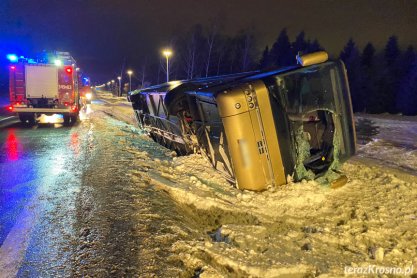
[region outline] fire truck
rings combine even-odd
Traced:
[[[79,89],[80,101],[82,105],[82,106],[86,106],[87,104],[91,104],[92,97],[92,93],[90,79],[86,75],[81,72],[78,72],[79,83]]]
[[[31,125],[36,123],[40,116],[44,115],[48,116],[61,114],[64,120],[64,124],[68,125],[77,122],[80,108],[80,98],[78,88],[78,82],[76,60],[67,52],[60,52],[56,51],[51,53],[43,53],[34,59],[30,59],[22,57],[16,57],[12,59],[9,68],[10,75],[9,76],[10,102],[9,110],[17,113],[21,122]]]

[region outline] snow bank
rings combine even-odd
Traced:
[[[342,170],[350,179],[344,187],[333,189],[322,186],[315,181],[292,183],[259,193],[238,190],[232,186],[200,156],[177,157],[168,150],[161,156],[153,152],[149,145],[156,144],[146,139],[148,147],[144,148],[139,145],[127,147],[136,158],[131,164],[137,177],[168,193],[182,209],[189,224],[188,229],[180,229],[174,222],[172,229],[195,235],[178,241],[172,246],[173,256],[178,257],[187,269],[200,277],[239,276],[266,277],[286,276],[291,277],[320,276],[341,277],[346,266],[368,266],[409,267],[413,264],[417,271],[417,242],[414,235],[417,230],[417,177],[397,170],[356,159],[344,164]],[[366,157],[374,155],[382,161],[386,156],[396,155],[396,161],[401,162],[406,148],[398,147],[398,153],[394,154],[395,148],[387,147],[386,152],[374,142],[392,139],[390,134],[378,139],[373,133],[367,140],[364,136],[359,155]],[[396,128],[391,119],[387,122],[377,122],[382,129]],[[411,121],[402,123],[405,129],[415,126]],[[415,157],[410,155],[410,165],[415,165]],[[380,136],[390,133],[377,132]]]
[[[378,166],[366,166],[359,162],[346,163],[342,169],[349,178],[349,182],[342,188],[332,189],[320,185],[313,181],[289,184],[260,193],[236,190],[226,181],[201,156],[193,155],[163,160],[159,159],[136,161],[136,168],[141,169],[146,164],[147,170],[139,174],[151,184],[167,192],[184,209],[195,224],[196,233],[200,233],[204,237],[183,241],[179,241],[173,246],[173,250],[189,269],[201,269],[201,277],[233,274],[237,275],[258,277],[297,276],[325,274],[338,277],[343,274],[345,266],[366,266],[371,264],[385,266],[408,267],[413,264],[417,267],[417,243],[414,239],[414,233],[417,229],[417,178],[405,174],[400,178]],[[144,157],[143,151],[138,151],[138,157]],[[146,157],[153,158],[150,152]]]
[[[114,97],[111,93],[105,92],[96,93],[97,99],[92,101],[94,109],[102,111],[111,116],[119,120],[123,121],[137,127],[137,124],[132,107],[125,97]]]
[[[417,116],[414,117],[384,114],[380,115],[370,115],[360,114],[356,116],[358,141],[359,145],[358,152],[358,157],[370,158],[379,161],[381,164],[401,169],[410,173],[417,174]]]

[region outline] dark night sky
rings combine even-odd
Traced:
[[[178,33],[197,23],[206,24],[214,20],[220,21],[224,27],[223,32],[231,35],[244,28],[255,28],[260,49],[267,44],[272,44],[283,27],[286,27],[292,40],[299,31],[304,30],[308,38],[317,38],[327,51],[337,55],[350,37],[354,38],[361,48],[370,40],[378,49],[382,49],[389,36],[393,34],[397,35],[401,46],[405,47],[410,44],[417,46],[417,0],[324,0],[320,1],[302,0],[184,0],[178,1],[164,0],[0,0],[0,54],[4,57],[4,53],[13,52],[24,55],[45,49],[70,51],[82,67],[96,77],[112,78],[119,70],[124,57],[131,66],[139,68],[142,59],[158,59],[160,49],[165,45]],[[6,73],[2,64],[1,76]]]

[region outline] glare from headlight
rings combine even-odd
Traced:
[[[39,123],[58,123],[63,121],[63,116],[60,114],[46,115],[42,114],[41,117],[38,118]]]
[[[90,93],[86,93],[86,98],[89,100],[91,100],[92,96],[92,94]]]

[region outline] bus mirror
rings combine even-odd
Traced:
[[[325,62],[328,60],[328,56],[327,52],[323,51],[318,51],[320,52],[316,52],[304,55],[298,55],[296,56],[297,62],[298,63],[303,66],[303,67],[321,63]]]

